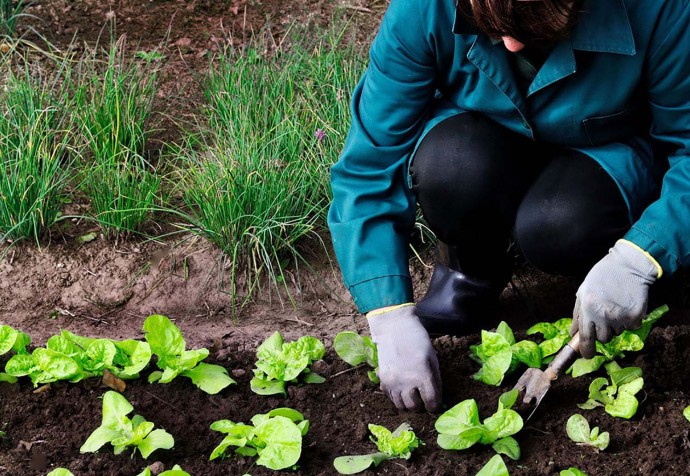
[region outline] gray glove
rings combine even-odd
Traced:
[[[388,395],[398,409],[404,410],[421,411],[425,408],[429,412],[435,412],[440,409],[442,396],[439,364],[428,333],[418,319],[415,305],[409,305],[391,310],[368,318],[372,340],[376,343],[378,352],[378,374],[381,390]]]
[[[597,340],[604,343],[625,330],[639,328],[647,312],[649,286],[661,275],[661,268],[649,255],[632,243],[624,240],[619,240],[606,256],[597,263],[589,272],[576,293],[577,297],[573,313],[573,320],[570,332],[572,336],[578,329],[580,333],[580,352],[584,358],[592,358],[596,350],[595,344]]]

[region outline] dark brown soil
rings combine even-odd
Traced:
[[[108,446],[96,454],[79,454],[79,448],[101,421],[101,397],[106,390],[98,381],[54,384],[38,394],[26,379],[15,385],[0,384],[0,476],[42,476],[54,467],[67,467],[78,476],[112,475],[133,476],[157,460],[170,469],[175,463],[194,476],[272,474],[245,457],[211,461],[207,458],[223,437],[208,427],[218,419],[248,422],[252,415],[285,405],[301,411],[311,422],[297,471],[301,475],[334,475],[332,461],[336,456],[374,452],[374,445],[368,440],[367,423],[378,423],[392,429],[407,421],[425,443],[408,460],[387,461],[369,474],[473,475],[495,454],[490,448],[478,446],[458,453],[439,449],[433,424],[438,416],[398,411],[367,377],[365,369],[352,370],[332,352],[333,337],[342,330],[368,331],[339,280],[337,267],[329,260],[330,250],[314,250],[313,272],[294,271],[289,300],[285,292],[264,291],[236,313],[222,284],[224,271],[218,250],[202,240],[190,237],[144,242],[109,243],[101,238],[81,246],[75,239],[83,230],[66,228],[40,247],[30,243],[15,245],[0,262],[0,321],[29,333],[37,346],[62,329],[93,337],[142,338],[142,325],[147,315],[160,312],[174,319],[192,348],[222,343],[207,360],[235,371],[237,384],[212,397],[181,378],[167,385],[147,383],[145,379],[130,382],[123,393],[140,414],[175,436],[175,450],[158,450],[146,462],[139,456],[113,455]],[[642,352],[628,354],[621,364],[641,366],[645,380],[639,411],[631,420],[614,419],[602,410],[581,411],[575,405],[586,400],[591,376],[559,379],[526,427],[516,437],[523,451],[520,461],[506,460],[511,475],[553,475],[573,465],[591,475],[690,475],[690,424],[681,414],[690,401],[690,328],[686,322],[690,313],[678,295],[656,297],[655,304],[669,303],[671,310],[652,331]],[[167,114],[192,112],[200,97],[195,80],[208,64],[207,53],[228,42],[239,45],[250,35],[267,29],[278,39],[291,23],[327,23],[333,15],[355,15],[362,26],[362,42],[374,32],[386,4],[373,0],[336,3],[323,0],[304,0],[300,2],[221,0],[54,0],[37,2],[30,10],[34,27],[62,50],[70,44],[97,41],[109,16],[116,19],[117,31],[143,51],[161,47],[167,53],[158,110]],[[288,398],[257,396],[249,388],[257,345],[277,329],[288,339],[310,334],[323,340],[329,350],[317,371],[328,379],[322,384],[290,388]],[[545,276],[523,264],[502,297],[500,319],[508,321],[520,338],[528,325],[569,316],[576,286],[568,279]],[[489,387],[470,378],[478,367],[469,357],[469,345],[479,343],[479,335],[434,340],[442,367],[446,407],[469,398],[477,399],[483,419],[495,410],[498,396],[513,385],[517,375],[509,376],[501,387]],[[583,413],[592,424],[611,434],[611,445],[599,454],[571,442],[565,432],[565,421],[575,412]],[[430,275],[429,256],[424,254],[425,262],[412,262],[418,293],[423,291]],[[161,132],[159,140],[175,140],[177,132],[171,124]],[[497,322],[486,322],[486,330]],[[186,262],[187,274],[180,272]]]
[[[366,377],[365,369],[352,369],[330,351],[317,368],[328,379],[324,384],[289,387],[288,398],[259,396],[249,390],[255,354],[229,336],[223,349],[224,360],[210,359],[236,371],[244,371],[235,384],[216,396],[206,395],[182,377],[167,385],[146,383],[143,379],[129,383],[124,393],[137,412],[174,435],[176,443],[173,451],[158,450],[146,462],[139,456],[113,455],[108,445],[97,454],[79,454],[79,447],[100,423],[103,388],[98,381],[53,384],[46,392],[34,393],[30,382],[0,386],[0,406],[3,428],[7,433],[0,454],[0,472],[9,475],[43,475],[53,466],[69,467],[76,475],[134,475],[153,462],[160,461],[168,468],[177,463],[192,475],[271,474],[270,470],[253,465],[248,457],[211,461],[207,458],[223,436],[209,429],[211,422],[221,419],[248,422],[251,416],[285,405],[300,410],[311,422],[296,475],[333,475],[332,460],[340,455],[374,452],[374,445],[368,440],[367,423],[380,424],[392,429],[404,422],[409,422],[426,445],[420,447],[409,461],[389,461],[367,474],[405,474],[438,475],[475,474],[494,453],[489,447],[476,446],[458,453],[438,448],[434,427],[435,415],[398,412]],[[686,327],[662,326],[652,331],[644,351],[623,360],[622,364],[642,366],[646,382],[639,411],[631,420],[615,419],[601,410],[585,412],[574,406],[586,400],[590,377],[560,379],[517,438],[523,451],[521,460],[508,463],[511,475],[550,475],[574,465],[591,475],[668,474],[687,474],[690,423],[682,417],[682,409],[690,403],[687,391],[690,381],[684,371],[690,363],[687,350],[690,340]],[[477,399],[483,419],[495,410],[498,395],[515,382],[512,377],[500,388],[480,384],[469,377],[478,367],[468,356],[467,346],[477,341],[476,336],[461,338],[440,338],[435,341],[442,365],[445,403],[449,406],[468,398]],[[598,454],[569,440],[564,429],[567,418],[576,411],[584,414],[590,422],[611,434],[611,446]]]

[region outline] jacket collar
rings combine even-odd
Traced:
[[[582,6],[583,10],[580,19],[569,40],[574,50],[590,51],[628,55],[636,54],[635,43],[624,0],[585,0]],[[456,8],[455,18],[453,28],[453,33],[468,35],[478,35],[479,31]]]

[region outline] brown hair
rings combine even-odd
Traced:
[[[554,42],[567,37],[571,32],[577,20],[580,0],[458,0],[458,9],[480,30],[492,37],[499,38],[503,36],[509,36],[521,42],[528,44]]]

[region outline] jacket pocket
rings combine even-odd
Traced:
[[[628,104],[624,110],[610,115],[590,117],[582,121],[584,130],[591,145],[601,145],[614,142],[621,142],[629,138],[640,134],[645,126],[649,127],[648,115],[641,106]]]

